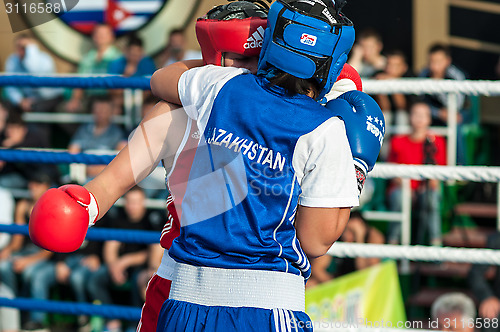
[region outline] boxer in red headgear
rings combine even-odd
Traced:
[[[263,34],[267,24],[267,8],[259,4],[248,1],[236,1],[228,4],[215,7],[196,21],[196,35],[201,48],[204,64],[232,67],[246,68],[255,73],[262,44]],[[196,124],[192,123],[188,127],[190,132],[186,135],[187,139],[175,163],[175,168],[169,172],[170,184],[178,183],[175,189],[169,188],[176,195],[169,194],[167,201],[168,218],[162,232],[160,242],[165,251],[160,266],[149,282],[146,291],[146,299],[137,331],[142,332],[156,331],[157,320],[162,304],[169,296],[172,275],[175,263],[168,255],[168,251],[174,239],[179,235],[182,197],[185,190],[182,186],[186,183],[200,137]]]

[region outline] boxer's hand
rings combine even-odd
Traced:
[[[355,90],[362,91],[362,83],[361,78],[356,70],[350,65],[346,63],[343,68],[336,81],[329,92],[325,96],[328,102],[329,101],[336,98],[346,92]]]
[[[66,185],[56,189],[49,189],[36,203],[31,214],[29,224],[29,233],[32,240],[35,244],[45,249],[56,252],[71,252],[76,250],[80,247],[84,240],[88,227],[94,224],[98,215],[98,206],[93,194],[83,187],[76,185]]]

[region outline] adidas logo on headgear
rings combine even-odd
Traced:
[[[260,25],[255,32],[248,38],[246,43],[243,45],[245,49],[256,48],[262,47],[262,43],[264,36],[265,29],[261,26]]]

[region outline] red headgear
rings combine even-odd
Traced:
[[[267,10],[247,1],[237,1],[230,4],[215,8],[205,16],[197,20],[196,25],[196,34],[202,53],[205,64],[222,65],[223,52],[231,52],[246,56],[258,56],[260,53],[265,30],[267,25]],[[246,18],[237,17],[244,14]]]

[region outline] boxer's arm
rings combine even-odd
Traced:
[[[190,69],[203,66],[203,60],[187,60],[185,61],[181,61],[160,69],[154,73],[151,79],[151,89],[154,95],[168,102],[181,105],[178,88],[179,79],[184,72]]]
[[[323,256],[340,236],[343,232],[348,222],[351,208],[350,207],[340,208],[317,208],[301,206],[299,205],[296,216],[295,222],[296,232],[302,248],[308,257],[313,258]]]
[[[176,105],[164,102],[160,102],[146,115],[131,137],[128,143],[103,171],[84,186],[94,195],[99,207],[99,218],[101,218],[122,195],[149,175],[155,168],[161,159],[169,159],[170,154],[174,154],[181,142],[184,135],[187,119],[186,113]]]

